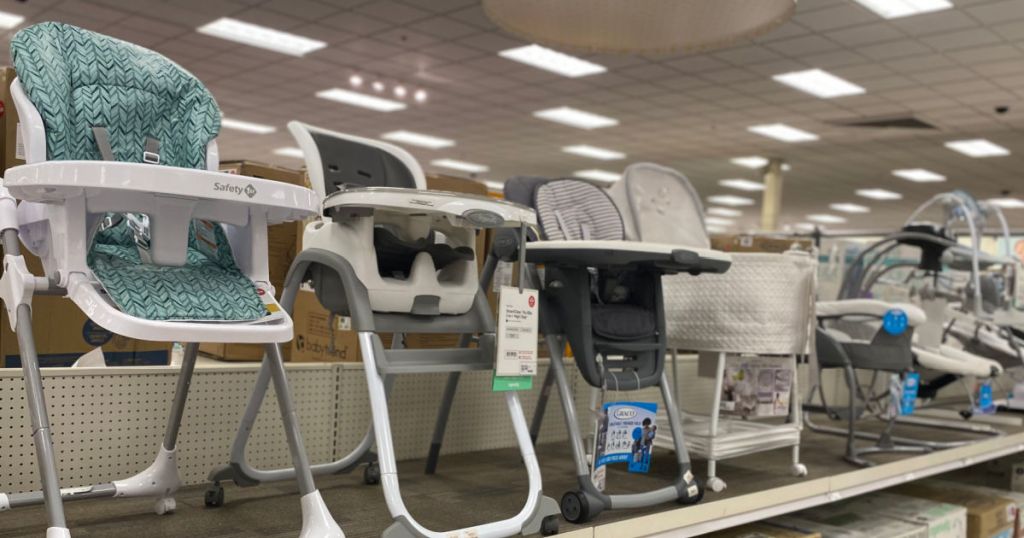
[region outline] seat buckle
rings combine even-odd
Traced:
[[[157,153],[149,151],[143,151],[143,162],[151,164],[160,164],[160,155]]]

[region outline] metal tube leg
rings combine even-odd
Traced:
[[[32,435],[37,457],[44,501],[47,512],[49,527],[47,533],[54,529],[54,536],[71,536],[68,532],[59,485],[59,480],[52,443],[51,428],[48,417],[37,354],[32,329],[31,311],[29,306],[24,304],[17,307],[17,334],[26,390],[26,397],[32,430]],[[5,233],[5,248],[9,245]],[[7,253],[13,252],[8,248]]]
[[[316,491],[308,458],[304,446],[297,417],[295,413],[291,393],[279,348],[277,344],[266,344],[266,360],[270,369],[289,447],[291,452],[300,494],[305,496]]]
[[[726,354],[722,352],[718,354],[716,366],[716,375],[715,392],[713,396],[713,407],[710,414],[709,427],[709,437],[708,441],[709,447],[708,462],[707,466],[708,470],[708,478],[707,483],[709,488],[716,493],[723,491],[726,487],[726,483],[716,475],[717,465],[715,450],[719,424],[722,392],[724,381],[724,374],[726,358]]]
[[[175,394],[163,442],[163,448],[170,451],[174,450],[186,404],[198,351],[198,343],[186,343]]]
[[[430,475],[436,474],[435,473],[448,421],[460,378],[460,372],[451,372],[448,377],[444,391],[442,401],[439,410],[425,468],[425,474]]]
[[[555,379],[554,374],[550,365],[546,374],[537,402],[533,417],[530,426],[530,436],[531,440],[535,445],[539,435],[541,429],[546,408]]]

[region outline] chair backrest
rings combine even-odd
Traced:
[[[704,221],[704,210],[698,194],[688,179],[677,170],[650,163],[637,163],[627,167],[622,178],[609,189],[609,193],[622,213],[627,239],[700,248],[710,248],[710,243]]]
[[[28,27],[18,32],[11,41],[10,49],[20,85],[45,124],[46,158],[50,160],[111,160],[142,163],[147,150],[159,154],[159,164],[198,169],[206,168],[207,148],[220,129],[220,112],[213,97],[197,78],[165,57],[142,47],[67,24],[47,22]],[[110,154],[105,157],[93,128],[102,128],[109,138]]]
[[[346,185],[353,185],[365,187],[392,187],[426,189],[426,182],[423,170],[413,156],[400,147],[380,141],[328,130],[292,120],[287,126],[303,152],[312,187],[323,200]]]
[[[531,204],[536,211],[541,230],[546,240],[621,240],[625,239],[622,219],[614,204],[603,189],[582,181],[573,179],[559,179],[550,181],[535,183],[533,190],[533,198]]]

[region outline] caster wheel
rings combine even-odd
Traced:
[[[364,473],[363,477],[365,485],[375,485],[380,483],[381,475],[378,463],[374,462],[367,465],[364,469]]]
[[[559,530],[559,523],[557,515],[551,515],[546,517],[542,520],[541,533],[544,536],[550,536],[558,534]]]
[[[791,470],[793,476],[799,477],[803,477],[808,475],[808,470],[806,466],[802,463],[794,464]]]
[[[715,493],[719,493],[725,490],[727,486],[725,481],[718,477],[713,477],[708,479],[707,486],[711,491]]]
[[[695,479],[692,486],[696,486],[697,490],[695,495],[677,499],[677,502],[682,505],[695,505],[701,502],[705,493],[705,486]]]
[[[155,511],[157,515],[161,515],[170,514],[174,512],[176,508],[176,504],[175,499],[171,498],[161,498],[156,501],[155,506]]]
[[[569,491],[564,494],[560,503],[560,507],[563,517],[568,521],[575,524],[585,523],[591,518],[589,502],[583,492],[579,491]]]
[[[213,508],[222,506],[224,502],[224,487],[217,485],[219,486],[214,486],[206,490],[204,496],[204,503],[206,507]]]
[[[966,420],[970,420],[971,419],[973,415],[973,411],[969,410],[963,410],[959,411],[959,413],[962,418]]]

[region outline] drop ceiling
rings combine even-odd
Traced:
[[[758,179],[758,172],[732,164],[729,159],[750,154],[784,158],[792,167],[785,174],[782,223],[805,222],[807,214],[838,213],[849,221],[839,227],[879,229],[901,223],[915,206],[935,192],[963,187],[982,199],[1000,196],[1003,191],[1024,198],[1024,0],[955,0],[953,9],[887,21],[851,0],[800,0],[794,19],[758,39],[706,54],[653,56],[579,55],[608,68],[606,73],[571,79],[498,57],[499,51],[527,44],[497,29],[485,16],[477,0],[3,0],[0,9],[27,16],[27,23],[49,20],[68,22],[149,47],[173,59],[208,84],[228,118],[276,126],[276,133],[259,135],[224,129],[219,142],[224,159],[244,158],[297,167],[302,160],[273,154],[275,149],[294,145],[284,125],[293,119],[372,138],[399,129],[455,140],[456,146],[437,149],[408,148],[431,171],[430,161],[448,158],[489,166],[480,178],[496,181],[515,175],[563,176],[582,169],[620,170],[630,162],[651,161],[677,168],[689,176],[702,196],[729,194],[760,196],[719,186],[720,179]],[[225,16],[321,40],[328,45],[303,57],[293,57],[200,34],[195,28]],[[337,87],[348,88],[351,75],[385,83],[387,93],[397,84],[427,91],[427,100],[387,114],[315,98],[315,92]],[[823,100],[773,81],[773,75],[818,67],[866,89],[864,94]],[[566,105],[618,119],[618,126],[587,131],[536,119],[534,111]],[[944,147],[946,141],[984,137],[1012,151],[1010,156],[975,160]],[[749,125],[784,123],[819,135],[818,141],[790,145],[748,132]],[[848,127],[841,123],[912,116],[936,127],[932,130]],[[573,145],[589,145],[627,154],[622,160],[603,161],[561,151]],[[914,183],[891,175],[892,170],[924,168],[949,178],[943,183]],[[856,189],[881,188],[903,193],[903,201],[875,201],[856,196]],[[869,206],[870,214],[841,214],[828,207],[839,202]],[[735,230],[757,227],[757,209],[743,208]],[[1007,211],[1013,226],[1024,226],[1024,209]],[[0,55],[7,56],[8,31]],[[1004,115],[994,111],[999,106],[1011,107]]]

